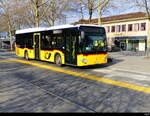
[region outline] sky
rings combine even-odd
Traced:
[[[107,16],[111,16],[115,15],[126,14],[128,13],[139,12],[143,10],[138,8],[133,7],[133,4],[126,2],[128,3],[120,5],[120,8],[122,9],[115,9],[117,8],[113,9],[112,9],[107,12],[105,12],[105,15],[104,13],[103,17]],[[67,17],[67,22],[66,20],[67,24],[73,23],[80,20],[80,15],[74,14],[72,12],[72,15],[69,14]],[[93,18],[98,18],[97,12],[94,13],[92,18],[95,19]],[[86,12],[85,15],[85,19],[88,19],[89,16]],[[116,0],[116,5],[117,3],[118,2],[123,0]]]

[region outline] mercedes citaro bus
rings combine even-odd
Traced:
[[[23,57],[28,60],[31,59],[46,61],[55,63],[60,66],[66,64],[66,65],[81,66],[86,66],[99,64],[103,64],[107,63],[108,54],[107,53],[107,44],[106,33],[104,27],[93,25],[64,25],[60,26],[56,26],[48,28],[31,28],[27,29],[19,30],[16,31],[16,55],[22,57]]]

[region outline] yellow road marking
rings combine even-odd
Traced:
[[[39,64],[33,63],[27,61],[19,60],[15,60],[15,62],[17,62],[31,65],[47,69],[59,72],[61,72],[71,75],[80,77],[85,78],[92,80],[93,80],[107,84],[118,86],[130,89],[137,91],[146,93],[150,93],[150,88],[148,88],[132,84],[130,84],[122,82],[111,80],[104,78],[93,76],[81,73],[75,72],[73,72],[59,68],[48,66]]]
[[[73,72],[59,68],[55,67],[48,66],[40,64],[30,62],[21,60],[7,60],[9,61],[4,61],[4,62],[17,62],[25,64],[34,65],[32,66],[40,67],[46,69],[55,71],[60,72],[61,72],[71,75],[84,78],[100,82],[107,84],[112,85],[118,86],[130,89],[141,92],[146,93],[150,93],[150,88],[147,88],[145,87],[132,84],[130,84],[122,82],[112,80],[100,77],[93,76],[81,73],[75,72]],[[0,62],[3,62],[3,61],[1,61]]]
[[[1,60],[0,63],[12,62],[16,61],[14,60]]]

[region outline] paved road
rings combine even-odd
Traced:
[[[11,59],[18,58],[15,54],[14,52],[9,52],[3,49],[2,51],[0,48],[0,60],[3,59]]]
[[[0,112],[150,112],[150,94],[144,92],[140,92],[132,89],[128,89],[128,88],[105,83],[90,79],[84,78],[77,76],[52,70],[47,69],[32,65],[16,62],[7,61],[9,62],[0,62]],[[145,87],[150,88],[149,81],[149,74],[141,73],[139,74],[132,72],[116,69],[112,66],[116,64],[121,61],[116,60],[115,62],[110,64],[104,65],[95,66],[83,68],[79,68],[67,66],[61,68],[62,70],[73,71],[73,72],[86,74],[98,77],[103,77],[107,79],[119,81],[141,86],[141,87]],[[8,60],[13,59],[22,59],[15,56],[14,53],[4,52],[0,52],[0,61]],[[34,63],[57,68],[54,64],[45,62],[35,61],[29,61]],[[143,77],[146,80],[139,80]]]

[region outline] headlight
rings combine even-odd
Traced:
[[[105,57],[104,60],[107,61],[108,59],[108,57]]]
[[[81,61],[85,64],[87,64],[88,61],[85,59],[81,59]]]

